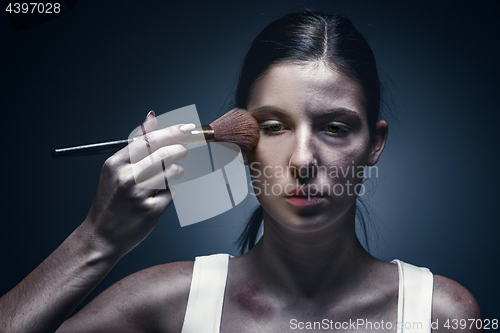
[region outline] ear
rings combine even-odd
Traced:
[[[384,120],[380,120],[376,122],[375,136],[372,142],[370,151],[367,162],[367,166],[372,166],[376,164],[385,146],[387,140],[388,130],[388,123]]]

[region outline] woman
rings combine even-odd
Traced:
[[[107,160],[103,167],[97,193],[87,218],[52,255],[15,288],[0,300],[0,321],[5,332],[277,332],[304,330],[420,331],[439,330],[455,330],[443,325],[450,319],[480,319],[480,309],[471,294],[456,282],[400,262],[396,264],[377,260],[367,253],[356,238],[354,225],[356,205],[365,166],[375,166],[384,148],[388,129],[387,123],[379,119],[380,89],[374,57],[366,41],[346,18],[309,12],[288,15],[269,25],[254,41],[245,60],[236,95],[236,106],[248,110],[257,120],[261,130],[259,145],[244,156],[252,174],[252,182],[261,205],[252,218],[241,243],[251,250],[240,257],[229,259],[227,255],[204,257],[194,262],[180,262],[157,266],[131,275],[110,288],[70,319],[66,320],[72,311],[111,269],[118,260],[147,236],[172,200],[173,192],[148,190],[134,182],[131,161],[135,161],[133,170],[144,168],[150,158],[163,159],[170,177],[181,177],[183,168],[173,162],[185,156],[187,150],[176,142],[189,134],[190,124],[158,130],[154,112],[148,115],[143,127],[147,134]],[[266,233],[255,247],[253,243],[263,217]]]

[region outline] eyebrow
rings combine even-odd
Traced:
[[[360,117],[360,113],[346,108],[335,108],[337,109],[332,109],[322,112],[314,118],[320,119],[325,118],[336,115],[342,115]]]
[[[319,119],[330,117],[336,115],[343,115],[354,116],[359,117],[360,116],[358,112],[345,108],[339,108],[331,109],[323,111],[319,114],[314,116],[314,118]],[[273,112],[288,118],[292,118],[289,114],[283,110],[277,107],[273,106],[265,105],[250,111],[255,116],[269,112]]]
[[[279,108],[278,107],[265,105],[258,108],[254,109],[250,111],[254,116],[258,116],[260,114],[264,114],[268,112],[272,112],[288,118],[290,118],[292,117],[283,110]]]

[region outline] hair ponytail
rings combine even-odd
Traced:
[[[239,249],[241,255],[242,254],[249,250],[253,248],[256,242],[256,238],[259,230],[261,226],[263,219],[263,208],[260,204],[254,211],[248,221],[242,233],[236,242]]]

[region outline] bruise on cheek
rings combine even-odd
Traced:
[[[253,283],[247,285],[240,290],[235,296],[235,301],[243,308],[255,315],[262,317],[268,317],[272,314],[273,310],[271,305],[260,297],[259,296],[261,293],[262,288],[259,283]]]

